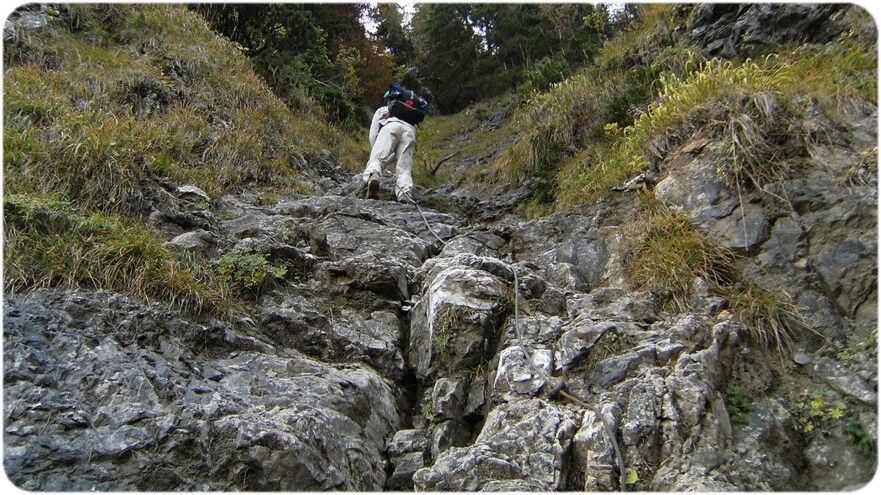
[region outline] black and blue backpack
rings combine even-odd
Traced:
[[[389,112],[391,116],[413,125],[421,123],[425,116],[425,111],[428,106],[427,100],[409,89],[397,83],[390,83],[389,90],[385,93],[384,98],[388,103]]]

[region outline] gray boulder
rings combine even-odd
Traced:
[[[384,437],[400,427],[395,398],[388,384],[368,367],[350,364],[334,366],[315,361],[293,351],[279,353],[266,344],[217,323],[206,324],[108,292],[74,291],[67,293],[40,291],[6,298],[4,320],[5,468],[10,479],[22,488],[34,490],[282,490],[323,489],[380,490],[385,482]]]
[[[433,266],[429,270],[422,296],[412,312],[409,361],[419,377],[423,378],[439,370],[450,371],[475,368],[486,359],[485,350],[487,338],[492,338],[506,305],[504,291],[506,284],[496,276],[487,271],[461,264],[460,255]],[[505,266],[497,261],[493,262],[491,258],[483,258],[488,262],[481,266],[493,269]]]
[[[499,406],[490,413],[474,444],[467,447],[454,447],[441,454],[432,466],[417,471],[413,478],[417,490],[472,491],[515,486],[548,491],[562,489],[564,479],[562,469],[563,461],[576,429],[578,414],[540,399],[530,399]]]
[[[770,225],[762,206],[751,203],[752,195],[745,192],[732,191],[717,172],[717,159],[712,152],[706,152],[693,159],[688,155],[683,155],[671,169],[670,174],[656,185],[655,194],[661,200],[685,212],[693,222],[722,247],[747,251],[752,251],[767,238]]]

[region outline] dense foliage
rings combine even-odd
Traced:
[[[212,28],[240,46],[244,53],[251,57],[258,72],[281,98],[292,108],[299,109],[306,94],[320,102],[332,120],[352,124],[363,123],[370,116],[369,107],[376,104],[389,81],[400,76],[393,56],[378,39],[367,35],[360,19],[367,14],[366,4],[201,4],[193,7],[207,19]]]
[[[372,8],[364,4],[206,4],[192,7],[205,16],[213,28],[238,44],[253,60],[257,69],[284,101],[296,108],[305,93],[321,102],[332,118],[344,122],[364,121],[366,108],[376,104],[386,83],[401,78],[405,84],[430,95],[439,110],[449,112],[525,83],[525,91],[544,90],[572,72],[573,68],[591,59],[614,26],[606,7],[587,4],[545,5],[515,4],[418,4],[409,23],[400,7],[392,4],[381,4]],[[614,17],[619,24],[631,17],[625,8]],[[376,32],[370,35],[363,27],[369,18]]]
[[[525,82],[528,90],[545,90],[550,84],[560,81],[578,65],[591,59],[605,37],[608,21],[606,8],[585,4],[550,5],[509,4],[424,4],[419,6],[413,17],[411,32],[416,51],[415,63],[420,76],[435,98],[438,108],[443,111],[456,111],[467,105],[510,89]]]

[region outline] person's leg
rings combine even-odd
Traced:
[[[382,127],[379,132],[371,151],[370,157],[363,175],[363,180],[366,182],[371,174],[375,173],[378,177],[381,173],[383,164],[390,162],[396,151],[396,140],[392,130],[392,122]]]
[[[380,191],[380,179],[383,164],[387,163],[394,157],[396,149],[396,139],[391,128],[387,125],[380,129],[372,148],[370,157],[362,177],[366,185],[366,193],[365,197],[368,199],[378,199]]]
[[[396,153],[396,196],[400,201],[403,195],[409,195],[412,200],[411,190],[413,185],[412,174],[412,169],[416,143],[415,136],[415,131],[412,127],[401,124],[398,134]]]

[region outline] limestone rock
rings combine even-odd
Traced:
[[[178,186],[177,190],[178,194],[185,198],[193,198],[204,201],[210,201],[210,196],[206,192],[199,188],[195,186],[191,185]]]
[[[541,399],[532,399],[499,406],[489,414],[480,434],[472,446],[452,448],[441,454],[432,466],[417,471],[413,479],[417,490],[473,491],[488,488],[499,488],[498,482],[528,483],[533,488],[549,491],[562,488],[563,478],[561,461],[570,444],[576,428],[576,415]]]
[[[282,356],[242,347],[247,341],[225,326],[207,326],[111,293],[89,291],[47,292],[7,298],[4,317],[5,353],[6,371],[6,429],[20,434],[6,434],[6,470],[11,479],[21,487],[75,490],[164,489],[232,490],[381,489],[386,478],[382,450],[385,436],[400,426],[392,389],[374,371],[359,365],[331,366],[295,353]],[[26,425],[36,420],[43,426],[21,437]]]
[[[410,339],[410,362],[420,377],[426,377],[439,367],[449,371],[477,366],[484,360],[485,342],[491,336],[504,309],[504,282],[494,275],[486,271],[457,263],[458,255],[448,265],[435,267],[427,281],[421,299],[413,309]],[[505,266],[500,263],[488,265],[492,267]]]
[[[193,231],[184,233],[177,236],[168,242],[168,244],[178,249],[187,250],[194,250],[202,247],[206,245],[205,235],[208,232],[200,230],[201,231]]]

